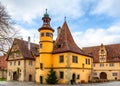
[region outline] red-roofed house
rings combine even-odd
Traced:
[[[98,77],[100,79],[115,80],[116,80],[120,79],[120,44],[116,44],[106,45],[101,44],[101,46],[95,46],[82,48],[84,49],[82,50],[92,55],[93,57],[93,77]]]
[[[6,55],[2,56],[0,56],[0,78],[7,78],[7,66]]]

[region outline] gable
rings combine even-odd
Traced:
[[[104,45],[104,46],[106,50],[106,54],[107,58],[106,56],[106,62],[120,62],[120,44],[113,44],[109,45]],[[99,62],[99,54],[100,46],[92,46],[94,47],[89,47],[83,48],[83,52],[84,51],[92,55],[93,57],[93,61],[95,62]]]
[[[30,49],[28,49],[28,42],[23,40],[18,39],[14,39],[13,45],[12,46],[10,50],[9,51],[7,60],[11,60],[24,59],[28,59],[35,60],[35,55],[38,55],[40,53],[38,51],[39,45],[32,43],[30,43]]]
[[[68,26],[66,20],[63,25],[57,38],[55,42],[54,41],[53,53],[55,54],[56,53],[60,53],[69,52],[76,53],[82,55],[89,56],[91,56],[87,54],[78,47],[74,41],[74,40]]]
[[[20,49],[18,44],[17,40],[15,40],[12,45],[11,49],[9,51],[7,60],[12,60],[23,59],[23,57]]]

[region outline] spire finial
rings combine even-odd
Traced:
[[[47,12],[47,7],[46,9],[46,14]]]
[[[64,21],[66,21],[66,15],[64,18]]]
[[[103,43],[101,43],[101,47],[103,47]]]
[[[47,8],[44,10],[46,10],[46,14],[45,12],[44,17],[49,17],[49,14],[47,12]]]

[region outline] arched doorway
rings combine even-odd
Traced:
[[[76,74],[73,73],[72,78],[72,82],[75,83],[76,83]]]
[[[40,76],[40,84],[43,84],[43,76]]]
[[[107,74],[105,72],[101,72],[100,75],[100,79],[107,79]]]
[[[13,72],[13,80],[17,80],[17,72]]]
[[[32,76],[33,75],[29,74],[29,81],[32,81]]]

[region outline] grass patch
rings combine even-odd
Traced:
[[[0,81],[6,81],[8,79],[4,78],[0,78]]]

